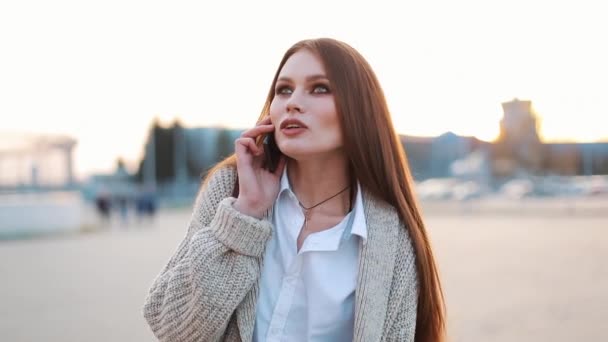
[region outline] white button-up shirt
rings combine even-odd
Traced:
[[[290,187],[286,167],[281,179],[279,194],[275,202],[272,219],[274,227],[273,235],[266,247],[261,275],[253,340],[257,342],[298,341],[353,341],[355,291],[358,273],[359,239],[367,239],[367,232],[360,186],[358,183],[354,208],[342,221],[332,228],[308,235],[299,252],[297,250],[297,239],[304,222],[304,216],[297,199]],[[351,232],[345,231],[351,215],[353,215]]]

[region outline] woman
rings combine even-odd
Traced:
[[[199,193],[186,237],[152,286],[144,308],[144,315],[156,336],[165,341],[443,341],[445,332],[443,296],[433,255],[413,192],[413,185],[402,146],[394,130],[382,90],[371,68],[361,55],[347,44],[330,39],[300,41],[288,50],[281,61],[257,125],[243,133],[235,143],[235,154],[219,164],[211,171]],[[269,166],[268,145],[262,145],[264,135],[273,136],[280,151],[274,170]]]

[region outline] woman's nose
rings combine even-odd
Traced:
[[[300,92],[294,91],[289,98],[286,105],[287,107],[287,112],[303,112],[302,101],[302,100],[299,93]]]

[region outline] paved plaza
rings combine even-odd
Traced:
[[[426,220],[442,276],[447,303],[450,341],[599,341],[608,339],[608,330],[605,322],[608,317],[608,215],[580,215],[557,212],[553,215],[546,212],[538,215],[451,213],[427,213]],[[6,241],[0,241],[0,332],[3,341],[60,341],[64,342],[151,341],[153,337],[140,312],[148,288],[183,236],[190,214],[188,210],[161,211],[154,223],[123,226],[118,223],[97,231],[57,237]]]

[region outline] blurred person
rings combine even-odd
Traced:
[[[107,223],[110,219],[110,215],[111,203],[110,196],[109,192],[105,189],[100,189],[97,193],[95,197],[95,204],[98,214],[101,218],[104,223]]]
[[[128,223],[128,210],[129,200],[126,194],[122,193],[117,195],[116,199],[117,205],[121,220],[122,225],[127,225]]]
[[[413,183],[402,146],[394,129],[381,87],[369,64],[355,49],[340,41],[324,38],[298,42],[285,53],[276,73],[257,125],[243,133],[235,142],[235,153],[214,167],[205,180],[195,202],[193,215],[184,239],[150,288],[143,310],[146,320],[160,341],[443,341],[445,337],[445,307],[440,281],[429,241],[413,191]]]
[[[147,219],[151,220],[155,218],[157,207],[157,202],[156,197],[154,191],[151,187],[145,186],[138,193],[135,200],[136,211],[138,220]]]

